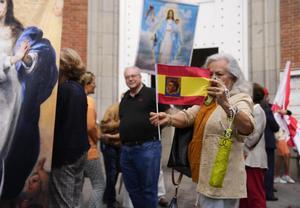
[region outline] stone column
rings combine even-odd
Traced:
[[[95,96],[98,115],[98,118],[101,119],[107,107],[118,100],[118,50],[119,21],[119,0],[89,0],[88,5],[88,42],[87,69],[95,73],[97,87]]]
[[[248,0],[249,6],[249,54],[250,80],[258,83],[268,88],[272,98],[276,92],[279,83],[280,61],[280,0]]]

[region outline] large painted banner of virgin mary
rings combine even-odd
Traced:
[[[0,57],[0,194],[1,198],[0,207],[5,207],[5,203],[10,202],[10,207],[12,207],[10,200],[14,199],[14,203],[15,207],[31,207],[31,205],[41,205],[35,207],[47,207],[47,203],[44,197],[47,191],[48,172],[51,166],[52,149],[55,115],[56,99],[56,87],[58,76],[58,64],[61,39],[63,0],[0,0]]]
[[[138,53],[136,60],[136,65],[140,68],[150,73],[154,73],[156,63],[174,65],[189,65],[193,46],[194,35],[198,11],[198,6],[179,3],[174,3],[162,0],[144,0],[144,5],[143,10]]]

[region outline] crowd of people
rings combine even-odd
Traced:
[[[286,142],[284,133],[277,123],[270,103],[267,90],[257,83],[252,84],[246,81],[237,61],[232,56],[225,54],[216,54],[208,57],[205,65],[212,73],[211,84],[208,88],[208,98],[202,106],[195,105],[185,110],[181,110],[174,114],[169,114],[171,106],[162,104],[156,105],[156,97],[155,90],[146,86],[142,83],[140,68],[134,67],[127,67],[124,72],[124,78],[129,90],[123,94],[120,103],[116,103],[109,107],[98,125],[96,115],[95,102],[92,98],[86,95],[94,93],[95,85],[95,76],[90,72],[86,72],[79,55],[71,49],[64,49],[61,54],[60,81],[58,92],[58,100],[53,157],[53,168],[50,174],[50,207],[80,207],[80,193],[84,176],[90,178],[93,189],[89,203],[89,207],[102,207],[104,202],[109,207],[117,207],[115,185],[120,171],[130,199],[123,201],[131,201],[128,206],[139,207],[156,207],[159,201],[158,187],[161,170],[161,156],[162,150],[159,129],[165,126],[173,126],[179,128],[194,126],[193,137],[188,148],[188,155],[193,182],[197,183],[197,189],[200,206],[205,208],[214,207],[266,207],[266,200],[278,200],[274,195],[275,189],[273,183],[282,182],[295,183],[288,173],[289,149]],[[211,184],[211,176],[219,149],[219,142],[227,129],[233,130],[229,136],[232,143],[230,153],[226,162],[226,172],[220,188]],[[106,178],[102,172],[99,150],[97,144],[99,139],[101,143],[101,150],[103,155]],[[284,161],[285,171],[283,176],[279,178],[280,158]],[[278,157],[275,170],[275,151],[277,145]],[[290,112],[281,110],[276,112],[282,115]],[[164,201],[162,205],[167,206],[168,202]]]
[[[55,52],[49,41],[43,37],[43,32],[35,27],[24,28],[23,24],[14,17],[13,0],[1,0],[0,5],[0,106],[2,110],[0,120],[0,183],[1,207],[13,207],[28,208],[32,207],[69,208],[82,207],[82,193],[85,177],[90,180],[92,189],[88,203],[88,208],[119,207],[116,194],[116,183],[121,172],[126,192],[122,205],[127,208],[155,208],[158,204],[164,207],[168,206],[161,162],[162,153],[161,136],[161,129],[167,126],[179,128],[193,127],[193,135],[189,144],[187,153],[191,172],[191,180],[197,184],[198,202],[201,208],[265,208],[267,200],[276,201],[274,183],[295,183],[289,173],[290,149],[288,139],[293,137],[293,132],[287,125],[282,123],[284,117],[291,117],[291,111],[284,109],[272,110],[267,89],[260,85],[246,81],[236,59],[229,54],[215,54],[208,57],[204,67],[209,69],[212,75],[205,102],[171,114],[173,106],[157,104],[156,90],[142,83],[141,70],[135,66],[124,69],[124,80],[128,88],[123,94],[120,102],[112,104],[98,122],[95,100],[89,95],[94,94],[96,86],[96,76],[87,70],[79,54],[71,48],[61,49],[58,75],[56,65]],[[179,26],[181,21],[175,17],[174,10],[169,9],[164,20],[153,37],[153,50],[156,63],[172,63],[179,50],[181,40]],[[44,167],[47,158],[39,158],[39,125],[40,105],[51,95],[58,78],[58,88],[51,172],[47,172]],[[180,96],[180,84],[177,78],[167,79],[166,96]],[[147,16],[152,22],[155,15],[151,4]]]
[[[110,208],[120,206],[117,202],[115,188],[119,173],[122,173],[123,181],[129,196],[123,200],[127,207],[157,207],[158,203],[165,207],[169,203],[164,199],[165,190],[163,182],[163,195],[159,194],[162,176],[161,165],[161,158],[162,148],[160,140],[160,129],[165,126],[184,128],[190,126],[194,127],[193,137],[188,148],[188,156],[193,182],[197,183],[198,201],[201,207],[209,208],[214,207],[222,208],[237,207],[243,208],[252,207],[266,207],[266,200],[278,200],[274,195],[275,190],[273,183],[284,181],[290,183],[295,183],[288,173],[288,165],[289,149],[285,141],[283,130],[280,129],[272,112],[267,90],[257,83],[252,84],[246,81],[237,61],[232,56],[225,54],[215,54],[207,58],[205,65],[211,72],[212,76],[207,98],[203,105],[195,105],[187,109],[171,114],[169,105],[157,104],[155,90],[146,86],[142,82],[141,71],[136,67],[127,67],[124,72],[124,78],[129,90],[122,95],[121,102],[113,104],[108,108],[101,121],[97,123],[97,117],[95,101],[88,95],[94,93],[95,87],[95,76],[90,72],[86,72],[79,55],[73,49],[63,49],[61,53],[60,68],[52,168],[49,180],[49,207],[80,207],[80,196],[85,176],[91,180],[92,191],[88,207],[103,207],[105,203]],[[231,130],[229,136],[231,147],[226,163],[225,174],[219,187],[215,186],[211,181],[212,173],[219,153],[220,141],[229,128]],[[278,150],[278,157],[282,158],[286,168],[283,177],[278,177],[280,165],[276,165],[275,177],[274,178],[275,154],[276,145]],[[98,146],[99,139],[104,162],[105,174],[101,170],[101,158]],[[281,115],[289,113],[281,110],[276,112]]]
[[[145,198],[149,207],[156,207],[160,196],[159,203],[164,206],[168,204],[164,197],[165,191],[162,173],[160,165],[161,155],[161,145],[156,127],[150,123],[149,114],[156,110],[155,90],[142,85],[140,70],[134,66],[126,69],[124,75],[129,91],[124,94],[121,103],[115,103],[107,109],[102,120],[98,122],[94,98],[87,95],[95,93],[95,77],[93,73],[87,72],[80,57],[76,51],[70,48],[66,48],[61,50],[59,80],[54,138],[52,168],[49,179],[49,207],[81,207],[81,193],[85,176],[91,180],[92,191],[88,206],[99,208],[107,204],[108,208],[117,207],[115,187],[119,172],[122,171],[123,180],[130,197],[128,206],[135,207],[145,207]],[[98,140],[101,140],[101,149],[103,156],[106,178],[102,172],[100,154],[98,146]],[[161,187],[163,194],[158,194],[158,181],[161,174]],[[166,110],[169,106],[163,105],[162,108]]]
[[[148,87],[142,83],[142,78],[140,69],[136,67],[127,67],[124,72],[124,80],[129,89],[122,96],[120,103],[114,103],[107,110],[102,119],[98,122],[95,101],[90,95],[94,93],[96,88],[95,75],[87,71],[78,53],[70,48],[63,48],[60,54],[59,79],[54,136],[52,168],[49,174],[43,169],[44,160],[39,162],[39,167],[35,174],[31,176],[26,187],[32,195],[21,195],[17,202],[20,207],[31,207],[29,198],[42,193],[41,189],[49,189],[48,196],[40,195],[43,199],[39,206],[44,208],[47,200],[50,208],[67,207],[82,207],[82,191],[85,178],[90,179],[92,190],[88,204],[90,208],[100,208],[105,206],[111,208],[122,206],[117,202],[116,191],[116,184],[120,171],[128,194],[124,201],[126,207],[145,208],[154,208],[159,204],[163,206],[168,206],[168,202],[164,196],[166,193],[161,166],[161,159],[162,149],[160,131],[164,126],[172,126],[177,128],[194,127],[193,136],[189,144],[187,153],[190,165],[192,181],[197,184],[198,200],[200,207],[208,208],[212,207],[225,208],[238,207],[243,208],[266,207],[266,200],[278,200],[274,195],[275,189],[273,183],[295,183],[288,173],[289,165],[289,148],[286,142],[287,133],[279,127],[274,116],[269,99],[267,90],[258,84],[246,81],[236,59],[227,54],[215,54],[208,57],[205,64],[212,74],[210,85],[207,90],[208,95],[203,105],[195,105],[171,114],[173,106],[157,104],[155,89]],[[223,154],[223,168],[223,175],[218,186],[213,181],[213,171],[217,166],[221,143],[226,136],[230,148],[227,159]],[[282,177],[280,177],[280,161],[283,161],[285,169]],[[280,116],[291,113],[285,110],[275,111]],[[278,156],[275,169],[275,150],[277,146]],[[105,174],[102,168],[102,159],[104,162]],[[221,174],[214,177],[220,178]]]

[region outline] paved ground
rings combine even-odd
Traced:
[[[276,184],[275,186],[278,191],[275,195],[280,199],[275,202],[268,202],[267,205],[268,208],[300,208],[300,184],[298,179],[297,184]],[[191,179],[184,176],[179,189],[178,198],[178,207],[183,208],[192,208],[194,205],[196,199],[195,184],[191,182]],[[172,183],[171,178],[171,173],[170,169],[165,169],[164,176],[167,192],[167,196],[168,200],[171,200],[174,194],[175,189]],[[91,188],[89,181],[85,183],[83,194],[84,192],[84,202],[86,208],[87,200],[89,196]],[[123,190],[119,196],[118,194],[118,200],[122,203],[122,198]],[[118,185],[117,189],[120,187]]]
[[[275,202],[268,202],[267,207],[270,208],[300,208],[300,186],[299,179],[296,184],[275,184],[275,188],[279,191],[275,194],[279,199],[279,200]]]

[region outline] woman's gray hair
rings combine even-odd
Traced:
[[[236,80],[233,85],[230,93],[232,94],[241,93],[245,93],[251,96],[252,96],[252,88],[251,84],[247,81],[246,80],[237,61],[234,57],[229,54],[222,53],[218,53],[210,56],[206,58],[205,67],[207,68],[209,64],[216,61],[223,60],[227,61],[228,63],[229,68],[228,69],[229,73],[235,77],[237,79]]]

